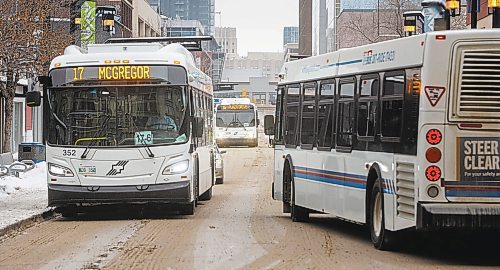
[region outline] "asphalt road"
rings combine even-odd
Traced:
[[[224,156],[225,168],[225,183],[214,187],[213,198],[198,207],[194,216],[179,216],[163,211],[147,211],[133,208],[111,209],[104,213],[83,215],[77,221],[59,217],[39,224],[0,240],[0,269],[443,269],[500,268],[499,248],[500,238],[499,234],[406,233],[401,250],[388,252],[379,251],[373,248],[366,227],[345,222],[326,215],[312,215],[310,223],[293,223],[287,214],[282,214],[280,202],[271,200],[271,189],[273,158],[272,149],[261,143],[261,148],[230,148]]]

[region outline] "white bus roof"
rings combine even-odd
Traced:
[[[462,39],[466,37],[480,37],[491,36],[491,32],[496,30],[455,30],[449,31],[434,32],[377,43],[351,48],[342,49],[334,52],[302,59],[285,63],[279,76],[280,80],[280,85],[319,79],[346,76],[353,74],[366,73],[412,67],[417,67],[423,65],[424,52],[431,40],[434,41],[438,35],[446,36],[446,41]],[[498,30],[494,33],[498,34]]]
[[[223,98],[220,103],[221,105],[236,104],[252,104],[249,98]]]
[[[196,67],[195,61],[193,55],[185,48],[182,45],[174,43],[165,46],[159,43],[125,43],[123,44],[93,44],[88,46],[88,50],[72,45],[65,49],[64,54],[53,59],[50,66],[50,70],[57,68],[87,66],[126,65],[175,65],[182,66],[187,70],[189,79],[189,84],[210,93],[213,91],[211,78]]]

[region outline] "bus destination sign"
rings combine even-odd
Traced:
[[[151,71],[150,66],[102,66],[100,67],[76,67],[72,68],[73,81],[77,81],[82,80],[89,78],[94,79],[97,77],[98,80],[142,80],[151,78],[150,70]]]
[[[90,81],[101,81],[105,82],[124,81],[164,80],[171,84],[187,84],[187,75],[184,68],[176,66],[161,66],[139,65],[106,65],[104,66],[82,66],[62,68],[52,70],[50,74],[54,86],[58,86],[65,85],[69,83],[74,83]]]
[[[219,105],[218,110],[250,110],[254,109],[253,105],[249,104],[229,104],[227,105]]]

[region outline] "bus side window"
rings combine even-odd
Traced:
[[[284,137],[285,145],[289,147],[296,147],[296,138],[298,119],[299,114],[300,94],[300,85],[293,85],[287,87],[285,100],[286,104],[285,117],[285,128]]]
[[[330,151],[334,145],[333,141],[335,133],[335,108],[334,104],[335,90],[335,81],[333,80],[321,82],[320,93],[319,91],[318,111],[318,118],[316,130],[317,145],[319,150],[323,150]]]
[[[392,141],[399,142],[401,137],[402,129],[403,108],[403,104],[405,89],[405,83],[406,79],[404,71],[397,71],[393,72],[389,72],[384,75],[384,79],[381,100],[381,141]]]
[[[283,129],[284,125],[282,120],[284,111],[284,106],[283,101],[285,89],[283,88],[279,88],[277,94],[276,104],[275,127],[275,144],[278,145],[282,145],[283,143]]]
[[[380,82],[378,76],[379,75],[369,75],[361,77],[359,95],[358,110],[357,119],[358,117],[357,126],[358,140],[373,141],[376,133],[376,121],[378,102],[379,87]]]
[[[310,149],[314,148],[315,126],[315,122],[316,100],[316,93],[317,83],[308,83],[304,84],[303,91],[303,96],[301,120],[300,143],[303,147]]]
[[[337,139],[337,147],[351,148],[353,141],[353,134],[355,122],[354,97],[356,81],[356,77],[349,77],[341,80],[339,84],[339,90],[338,111],[337,118],[338,116]]]

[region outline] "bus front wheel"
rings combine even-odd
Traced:
[[[371,239],[374,247],[380,250],[386,250],[390,249],[392,243],[393,233],[394,232],[388,231],[385,227],[384,195],[380,179],[377,179],[374,184],[371,191],[370,212],[369,223],[370,227]]]

